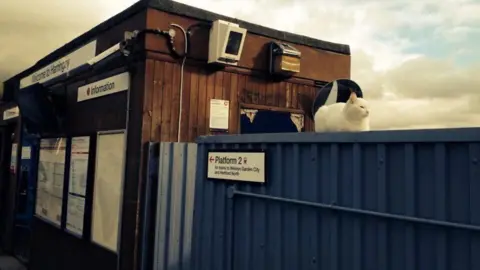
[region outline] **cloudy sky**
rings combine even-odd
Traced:
[[[480,0],[388,0],[339,0],[335,1],[317,0],[177,0],[180,2],[266,26],[330,41],[349,44],[352,51],[352,79],[359,83],[371,105],[372,115],[372,125],[374,129],[432,128],[480,126],[480,77],[476,70],[480,72],[480,54],[477,49],[480,41]],[[28,67],[53,50],[131,5],[136,0],[90,0],[76,1],[54,0],[1,0],[0,5],[0,35],[2,42],[0,53],[0,82]]]

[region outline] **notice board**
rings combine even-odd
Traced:
[[[121,208],[124,172],[125,146],[125,135],[124,131],[115,131],[117,132],[99,133],[97,139],[96,161],[94,183],[93,203],[92,224],[92,241],[97,244],[110,250],[116,252],[119,226],[119,220]]]
[[[69,175],[68,202],[66,224],[66,230],[79,236],[83,236],[83,229],[85,205],[88,167],[89,153],[90,141],[90,137],[85,136],[83,137],[73,137],[71,143],[71,149]]]
[[[66,138],[49,138],[47,139],[41,139],[40,144],[39,160],[37,182],[36,206],[35,215],[49,222],[59,226],[61,225],[62,215],[63,189],[64,185]]]

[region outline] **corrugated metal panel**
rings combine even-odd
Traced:
[[[186,269],[190,269],[190,264],[192,232],[193,211],[195,180],[195,175],[197,159],[197,146],[193,143],[161,143],[159,155],[159,176],[157,200],[156,228],[155,239],[154,269],[159,270],[174,269],[179,270]]]
[[[358,134],[270,134],[239,136],[217,136],[200,138],[195,207],[193,262],[194,269],[211,270],[215,269],[254,270],[259,269],[386,270],[438,269],[448,270],[480,269],[480,210],[476,209],[480,202],[480,129],[370,132]],[[207,149],[261,149],[266,149],[268,182],[264,185],[205,180]]]

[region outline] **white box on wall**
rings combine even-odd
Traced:
[[[212,63],[232,65],[238,65],[241,55],[247,31],[246,29],[242,28],[237,24],[221,20],[213,21],[210,31],[208,63]]]

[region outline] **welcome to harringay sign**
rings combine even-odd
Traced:
[[[62,59],[61,61],[57,62],[54,63],[48,66],[41,71],[33,74],[31,76],[31,81],[32,83],[36,83],[42,81],[51,77],[54,77],[58,75],[56,74],[63,74],[68,70],[69,70],[70,63],[70,59]]]
[[[94,40],[69,54],[57,60],[25,77],[21,79],[20,84],[20,89],[27,87],[36,83],[43,83],[62,75],[67,73],[72,70],[88,62],[88,61],[96,56],[96,46],[97,42]]]

